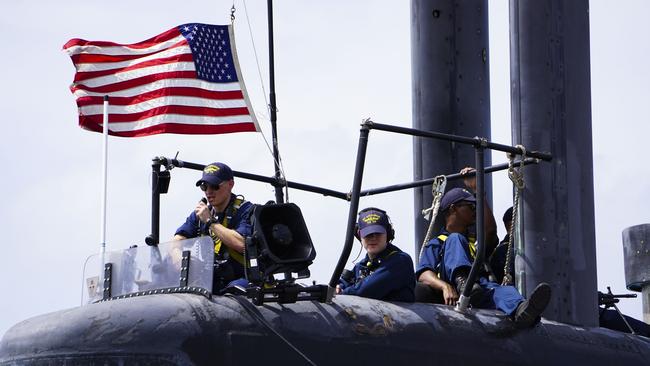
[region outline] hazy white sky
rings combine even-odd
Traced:
[[[101,166],[101,135],[78,128],[76,105],[68,88],[75,70],[61,46],[72,37],[128,43],[140,41],[180,24],[191,22],[228,23],[232,2],[188,0],[184,2],[161,0],[155,3],[118,0],[110,2],[72,0],[68,1],[9,1],[0,14],[0,33],[4,51],[0,63],[0,116],[0,162],[2,166],[0,220],[3,236],[0,260],[0,335],[16,322],[36,315],[80,305],[83,260],[99,249]],[[347,192],[351,186],[360,120],[370,116],[377,122],[411,126],[409,1],[333,1],[322,3],[283,0],[275,3],[276,81],[280,146],[288,179]],[[650,132],[648,112],[650,77],[646,69],[650,53],[650,26],[645,19],[650,3],[640,0],[616,4],[602,0],[591,3],[592,107],[599,290],[610,284],[616,293],[625,292],[621,231],[628,226],[650,222],[648,170],[644,160],[646,139]],[[272,176],[272,159],[260,134],[239,134],[211,136],[161,135],[135,139],[109,138],[109,191],[107,239],[109,251],[142,243],[150,230],[150,159],[157,155],[174,156],[178,150],[181,160],[203,163],[222,160],[236,170]],[[291,190],[289,198],[302,209],[318,254],[311,276],[320,283],[327,283],[343,244],[348,203],[344,201]],[[492,141],[510,143],[508,24],[508,2],[490,1]],[[412,180],[411,138],[373,131],[370,139],[364,189]],[[202,195],[194,186],[199,172],[175,169],[168,195],[162,197],[161,237],[170,237]],[[249,92],[265,134],[271,135],[242,1],[237,0],[236,38],[239,57]],[[363,198],[360,205],[384,207],[392,217],[397,233],[395,243],[413,256],[412,191]],[[266,1],[248,1],[249,15],[267,89]],[[239,179],[234,189],[256,203],[274,199],[271,186]],[[494,207],[497,217],[510,205],[508,180],[503,173],[495,176]],[[626,300],[620,308],[638,318],[641,314],[641,300]],[[505,161],[504,154],[495,154],[493,163]]]

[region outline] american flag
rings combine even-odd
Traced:
[[[72,39],[62,47],[69,54],[76,69],[74,80],[70,88],[75,97],[79,112],[79,123],[82,128],[98,132],[102,132],[103,96],[109,95],[109,134],[126,137],[144,136],[161,133],[196,134],[214,134],[260,130],[245,89],[238,63],[231,26],[191,23],[178,26],[150,39],[134,44],[119,44],[111,42]]]

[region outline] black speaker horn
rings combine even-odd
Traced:
[[[299,206],[292,203],[256,205],[252,217],[253,233],[247,242],[246,254],[247,266],[247,278],[252,282],[263,280],[274,274],[283,273],[287,274],[298,273],[301,277],[308,276],[308,268],[314,260],[316,253]]]

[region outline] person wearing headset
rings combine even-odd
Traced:
[[[218,293],[230,285],[246,285],[244,270],[244,259],[242,254],[244,250],[244,238],[251,235],[252,227],[250,220],[253,204],[244,200],[244,197],[233,194],[234,179],[232,171],[226,164],[216,162],[208,165],[204,168],[202,178],[195,184],[205,193],[205,198],[199,201],[184,223],[175,231],[174,240],[180,240],[205,235],[211,236],[215,245],[215,265],[213,279],[213,293]]]
[[[391,242],[394,237],[394,230],[386,212],[377,208],[371,207],[360,211],[355,235],[360,241],[367,254],[360,262],[355,265],[353,270],[341,278],[337,287],[337,294],[354,295],[381,300],[409,302],[414,302],[415,279],[412,258],[406,253],[402,251]]]

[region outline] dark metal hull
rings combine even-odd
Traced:
[[[650,339],[600,328],[586,328],[545,321],[529,330],[516,330],[509,320],[493,311],[481,310],[462,314],[442,305],[390,303],[351,296],[338,296],[331,305],[308,301],[284,305],[272,304],[256,307],[243,298],[216,297],[211,300],[198,295],[182,294],[165,294],[110,301],[38,316],[17,324],[6,333],[0,344],[0,365],[97,364],[252,365],[261,363],[291,365],[307,364],[306,360],[263,324],[257,317],[262,318],[317,365],[398,364],[416,363],[422,365],[516,365],[583,364],[596,365],[646,365],[650,363]]]

